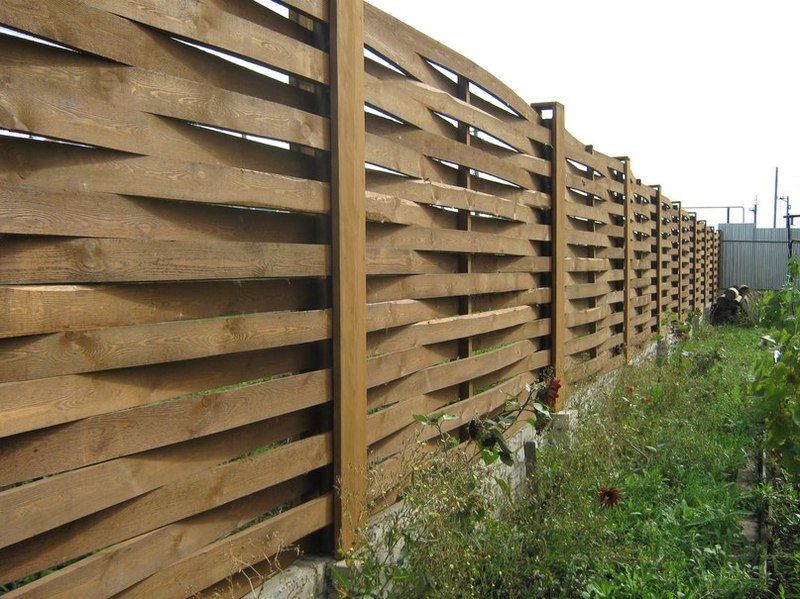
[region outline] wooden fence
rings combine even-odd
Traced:
[[[35,37],[0,36],[0,327],[0,585],[45,571],[49,574],[7,593],[9,597],[118,597],[239,596],[294,555],[288,545],[324,553],[351,544],[365,490],[368,463],[392,467],[405,442],[419,431],[412,415],[445,410],[458,418],[446,423],[452,431],[495,409],[549,366],[569,385],[620,366],[650,341],[664,312],[702,308],[716,291],[718,235],[652,187],[635,178],[628,158],[611,158],[578,141],[565,129],[563,105],[529,105],[484,69],[395,19],[359,1],[281,0],[285,12],[242,0],[4,0],[0,5],[0,25]]]

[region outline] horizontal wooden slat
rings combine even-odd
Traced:
[[[329,192],[326,184],[268,173],[219,165],[193,163],[164,157],[159,158],[133,156],[111,151],[95,150],[23,140],[0,139],[0,155],[5,157],[0,163],[0,181],[18,185],[29,185],[58,191],[87,192],[103,192],[205,203],[222,204],[313,213],[326,213],[329,209]]]
[[[283,312],[226,317],[222,318],[60,333],[0,341],[0,380],[9,381],[30,379],[175,361],[318,341],[331,336],[330,310],[313,310],[301,312]]]
[[[568,312],[565,315],[565,323],[567,327],[573,327],[599,321],[601,320],[610,314],[610,307],[607,305],[603,305],[595,308],[586,309],[579,312]]]
[[[371,336],[368,343],[368,353],[392,352],[466,337],[498,330],[530,321],[533,317],[533,310],[527,306],[502,310],[458,316],[420,322],[384,333]]]
[[[441,230],[416,227],[396,227],[374,226],[368,228],[367,243],[374,246],[392,247],[398,249],[410,249],[430,251],[499,254],[522,256],[533,255],[533,249],[526,239],[471,231]]]
[[[549,164],[540,159],[530,158],[526,163],[526,168],[514,164],[510,161],[495,157],[478,149],[420,130],[407,130],[393,136],[390,131],[371,131],[384,139],[390,140],[396,143],[426,156],[448,161],[494,175],[527,189],[533,189],[537,186],[531,172],[544,176],[549,175]]]
[[[0,312],[0,338],[63,331],[70,331],[184,320],[273,311],[300,310],[318,307],[318,289],[313,281],[274,279],[257,281],[202,282],[119,285],[34,285],[0,286],[0,305],[6,306],[6,312]]]
[[[0,494],[0,510],[4,515],[4,531],[0,541],[0,548],[12,544],[130,499],[182,477],[190,475],[248,452],[305,432],[313,427],[312,413],[308,410],[274,418],[252,424],[199,439],[101,463],[9,489]]]
[[[201,42],[269,66],[321,83],[329,83],[328,62],[323,52],[299,42],[275,31],[266,30],[248,21],[230,15],[210,4],[196,0],[178,6],[168,0],[140,0],[133,4],[120,0],[91,0],[92,5],[122,17]]]
[[[188,589],[192,594],[203,585],[207,586],[247,569],[249,565],[258,563],[280,551],[295,544],[302,538],[333,523],[333,495],[327,494],[302,504],[272,518],[212,544],[178,562],[163,569],[138,585],[122,593],[120,597],[138,597],[171,599],[173,588]]]
[[[506,329],[491,332],[480,335],[473,338],[473,345],[476,350],[479,350],[492,347],[499,344],[507,344],[526,339],[534,339],[549,336],[551,333],[551,319],[547,318],[540,318],[529,322]]]
[[[0,384],[0,437],[74,421],[86,417],[162,401],[171,398],[270,377],[291,372],[307,371],[317,358],[312,343],[244,353],[237,353],[180,362],[80,375],[68,375],[28,381]]]
[[[368,302],[380,302],[403,298],[417,299],[448,296],[471,295],[526,290],[537,286],[533,275],[506,273],[495,274],[487,273],[477,274],[458,274],[420,275],[383,280],[377,279],[367,280]]]
[[[376,388],[371,391],[368,398],[368,408],[373,409],[401,401],[407,398],[446,388],[455,385],[464,380],[470,380],[491,373],[534,353],[535,348],[530,341],[521,341],[505,347],[468,358],[464,358],[429,368],[415,373],[392,385]]]
[[[2,583],[82,555],[95,549],[123,541],[281,483],[330,463],[332,458],[330,434],[322,434],[284,445],[254,456],[229,462],[177,480],[125,503],[118,508],[110,508],[61,527],[51,532],[0,550],[0,559],[4,565]]]
[[[438,183],[419,181],[399,181],[394,180],[390,182],[384,181],[372,181],[367,185],[370,191],[394,196],[433,206],[448,207],[485,213],[511,220],[530,223],[535,222],[531,213],[532,206],[542,208],[548,205],[550,199],[545,194],[523,190],[514,191],[514,199],[504,198],[484,193]]]
[[[425,124],[431,122],[431,110],[446,115],[458,121],[490,134],[520,151],[530,153],[535,150],[530,138],[522,129],[505,122],[435,87],[407,78],[391,78],[380,79],[367,74],[365,90],[366,101],[421,128],[426,128]]]
[[[105,11],[88,6],[82,0],[64,0],[58,3],[45,5],[32,5],[23,1],[5,2],[0,6],[0,21],[11,26],[95,55],[106,57],[121,64],[133,65],[205,83],[211,86],[310,108],[314,105],[313,96],[294,87],[287,85],[184,44],[176,43],[167,35]],[[64,54],[62,50],[39,49],[43,52],[58,52]],[[92,25],[89,33],[87,22]]]
[[[76,468],[118,457],[197,438],[251,423],[289,413],[330,401],[330,381],[328,371],[317,371],[310,373],[286,377],[227,390],[187,397],[168,402],[144,406],[133,409],[90,417],[76,422],[6,438],[0,440],[4,461],[0,484],[4,484]]]
[[[571,339],[565,343],[565,352],[569,355],[577,354],[602,345],[610,336],[608,329],[604,329],[595,333]]]
[[[73,55],[51,52],[46,54],[47,62],[39,63],[44,57],[38,47],[28,52],[29,46],[0,41],[0,46],[4,51],[0,61],[0,65],[19,95],[35,87],[46,89],[48,99],[57,96],[69,96],[69,91],[76,86],[90,93],[94,90],[102,90],[102,101],[113,106],[124,106],[129,110],[165,116],[296,143],[315,148],[329,149],[328,120],[279,103],[219,89],[209,92],[208,86],[199,82],[142,69],[110,65],[99,61],[79,61]]]
[[[163,240],[183,240],[291,243],[315,243],[315,217],[270,211],[169,202],[104,193],[66,193],[26,186],[2,186],[0,190],[0,233],[27,235]]]
[[[395,55],[395,59],[402,67],[411,69],[417,65],[419,61],[413,61],[413,65],[408,64],[411,53],[417,53],[440,64],[477,83],[504,102],[508,103],[513,109],[531,122],[538,123],[540,117],[529,105],[497,78],[474,63],[438,42],[368,4],[365,4],[365,42],[381,51],[394,54],[399,51],[403,51],[403,55]],[[541,132],[546,136],[546,129]]]
[[[607,283],[590,283],[586,284],[572,285],[567,287],[566,294],[567,299],[574,299],[592,297],[598,297],[606,294],[611,291],[611,286]]]
[[[120,282],[265,278],[321,277],[329,275],[329,246],[305,244],[254,243],[165,241],[115,239],[12,239],[4,243],[0,265],[0,284],[57,284],[99,282]],[[445,258],[413,250],[396,249],[371,246],[367,252],[367,273],[372,274],[414,274],[447,272],[453,270]]]
[[[196,126],[191,122],[138,111],[124,103],[112,104],[88,95],[82,96],[79,100],[71,98],[71,87],[62,90],[51,82],[28,81],[18,77],[10,77],[11,91],[3,99],[4,109],[0,114],[0,127],[35,134],[68,140],[72,142],[116,150],[133,154],[146,154],[157,157],[181,156],[186,161],[266,171],[282,169],[281,160],[293,155],[296,164],[288,167],[300,167],[304,156],[265,145],[251,140]],[[31,103],[27,100],[32,96],[37,97],[37,102]]]
[[[397,380],[423,369],[450,359],[457,355],[457,343],[453,341],[427,346],[413,348],[403,351],[378,355],[369,359],[367,363],[367,385],[368,389]]]
[[[312,481],[307,477],[302,477],[183,520],[110,547],[40,579],[9,595],[40,598],[87,596],[111,596],[163,569],[166,564],[171,564],[194,553],[240,526],[244,525],[266,512],[296,498],[299,494],[312,489]],[[175,595],[175,585],[166,584],[157,591]]]

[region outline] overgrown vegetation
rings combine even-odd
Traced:
[[[800,290],[796,287],[800,273],[800,262],[793,257],[788,264],[787,281],[781,290],[767,292],[758,308],[762,326],[769,327],[770,335],[763,338],[764,349],[761,353],[756,367],[753,394],[756,400],[757,417],[765,423],[765,445],[771,452],[769,463],[771,479],[762,489],[762,508],[769,514],[768,523],[773,532],[768,563],[776,596],[800,597],[800,322]]]
[[[788,281],[781,290],[766,293],[760,309],[762,324],[771,330],[771,337],[765,338],[772,351],[762,352],[757,365],[754,395],[758,398],[762,417],[766,423],[766,446],[780,455],[782,467],[796,480],[800,480],[800,324],[798,320],[800,309],[800,291],[796,286],[800,270],[800,262],[793,257],[788,266]]]
[[[401,509],[385,522],[377,543],[365,544],[349,556],[352,571],[349,580],[339,579],[342,596],[403,597],[767,597],[770,583],[761,575],[762,547],[744,539],[740,522],[757,503],[736,484],[736,474],[759,448],[760,422],[753,414],[749,379],[759,330],[733,327],[700,328],[665,356],[622,372],[614,392],[593,397],[568,447],[545,441],[538,450],[536,475],[529,482],[529,492],[515,502],[484,482],[483,465],[459,450],[436,451],[426,461],[415,463]]]

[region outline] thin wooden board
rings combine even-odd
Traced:
[[[420,322],[380,334],[369,336],[368,349],[369,354],[400,351],[494,331],[528,322],[533,318],[533,311],[528,305],[498,311],[455,316]]]
[[[78,420],[87,417],[130,408],[231,385],[241,384],[293,372],[303,372],[312,369],[319,357],[313,343],[244,353],[237,353],[180,362],[80,375],[58,376],[24,382],[0,383],[0,438]]]
[[[84,192],[60,192],[28,186],[3,185],[0,189],[0,233],[20,235],[36,235],[154,240],[262,242],[283,243],[316,243],[316,219],[310,216],[241,208],[167,202],[154,199],[129,197],[116,194]]]
[[[6,306],[6,312],[0,312],[0,338],[64,331],[71,331],[137,325],[254,313],[293,310],[304,310],[320,307],[318,293],[313,281],[275,279],[267,280],[117,285],[40,285],[0,286],[0,305]]]
[[[311,489],[311,482],[307,477],[293,480],[273,488],[230,503],[205,513],[139,536],[94,554],[28,585],[18,593],[26,597],[72,597],[80,595],[112,596],[172,563],[193,553],[239,526],[243,526],[260,515],[286,502],[295,501],[300,494]]]
[[[0,485],[68,470],[212,434],[322,404],[331,401],[330,372],[323,370],[256,383],[224,391],[213,392],[91,417],[54,428],[34,431],[0,440],[4,461]]]
[[[329,493],[302,504],[268,520],[208,546],[174,564],[163,569],[140,584],[119,595],[120,599],[139,597],[151,599],[172,599],[175,588],[193,595],[202,587],[236,574],[251,564],[256,564],[295,544],[304,537],[333,523],[333,497]]]
[[[0,513],[4,513],[4,532],[0,540],[0,546],[7,546],[133,498],[185,476],[191,475],[251,451],[304,433],[314,427],[312,410],[304,410],[176,445],[156,449],[45,478],[0,492]]]
[[[330,434],[322,434],[281,446],[257,455],[234,461],[179,479],[119,506],[110,508],[61,527],[53,531],[13,545],[0,551],[0,558],[4,564],[3,583],[42,570],[99,548],[121,542],[281,483],[331,463],[332,451]]]
[[[282,312],[225,317],[221,318],[61,333],[4,340],[0,342],[0,381],[26,380],[70,374],[192,359],[208,356],[285,346],[322,340],[331,337],[330,310],[312,310],[300,312]]]
[[[391,301],[403,298],[417,299],[465,295],[472,295],[526,290],[537,287],[534,276],[530,274],[500,273],[477,273],[471,274],[418,275],[406,277],[396,277],[385,279],[368,279],[368,303]]]
[[[219,165],[193,163],[164,157],[160,158],[133,156],[111,151],[98,150],[16,139],[0,139],[0,180],[15,185],[29,185],[61,192],[103,192],[214,204],[223,204],[321,214],[329,212],[329,193],[327,184],[268,173]]]

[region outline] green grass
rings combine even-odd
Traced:
[[[391,535],[404,537],[405,556],[397,566],[365,557],[372,549],[361,549],[362,573],[355,578],[349,594],[408,597],[766,597],[767,582],[758,575],[762,548],[743,539],[739,522],[754,504],[735,483],[736,473],[757,448],[759,430],[749,398],[749,378],[760,332],[754,328],[702,328],[667,357],[622,371],[616,390],[609,397],[595,397],[596,412],[584,415],[569,450],[547,442],[538,452],[535,491],[513,504],[486,494],[476,482],[475,469],[463,458],[436,456],[428,470],[420,471],[407,492],[404,520],[413,524]],[[605,507],[598,502],[598,489],[613,486],[622,496],[616,507]]]

